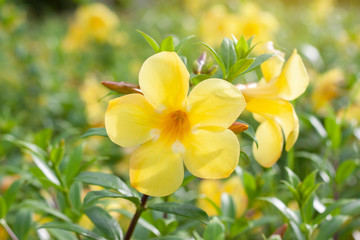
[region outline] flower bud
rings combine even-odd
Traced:
[[[102,85],[113,91],[123,94],[138,93],[142,94],[142,92],[139,85],[122,81],[118,82],[108,81],[101,81]]]
[[[228,128],[236,134],[238,134],[242,132],[247,130],[250,127],[245,123],[239,122],[235,122]]]

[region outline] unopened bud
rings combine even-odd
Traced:
[[[277,229],[275,231],[272,235],[272,236],[275,235],[279,235],[282,239],[288,227],[288,225],[286,223],[284,224]]]
[[[202,73],[203,67],[205,64],[207,59],[207,55],[205,51],[204,53],[202,53],[198,59],[194,61],[193,68],[193,72],[198,75]]]
[[[140,91],[140,86],[137,84],[130,83],[122,81],[118,82],[108,81],[101,81],[102,85],[113,91],[123,94],[138,93],[143,94],[141,90]]]
[[[235,122],[228,128],[236,134],[238,134],[242,132],[247,130],[250,127],[245,123],[239,122]]]

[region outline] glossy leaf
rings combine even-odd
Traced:
[[[98,200],[104,198],[123,198],[128,200],[131,201],[137,205],[141,204],[139,198],[126,196],[122,194],[117,193],[106,190],[103,190],[99,191],[94,191],[88,192],[84,199],[84,207],[92,205]]]
[[[242,73],[248,69],[255,60],[255,58],[248,58],[244,59],[241,59],[239,60],[230,67],[227,78],[228,81],[231,82],[238,76]]]
[[[183,39],[177,44],[176,44],[175,48],[175,52],[177,52],[179,54],[184,46],[192,39],[196,36],[195,35],[191,35]]]
[[[46,205],[46,203],[40,201],[34,200],[26,200],[19,206],[28,208],[32,210],[41,212],[46,213],[58,218],[67,222],[69,222],[71,221],[67,216],[55,209]]]
[[[246,71],[242,72],[241,76],[242,75],[243,75],[254,70],[258,67],[264,62],[269,59],[269,58],[273,56],[273,54],[263,54],[261,55],[257,57],[256,57],[254,61]]]
[[[261,197],[263,198],[259,198],[259,200],[262,200],[270,203],[278,209],[289,221],[293,221],[296,223],[300,223],[300,220],[296,213],[290,209],[279,199],[275,197]]]
[[[45,224],[38,228],[45,228],[49,229],[53,228],[56,229],[60,229],[65,230],[70,232],[74,232],[86,237],[93,239],[100,240],[107,240],[101,236],[78,225],[73,223],[59,222],[51,222]]]
[[[14,229],[13,229],[16,235],[19,239],[27,239],[27,236],[32,226],[32,214],[30,210],[28,209],[21,209],[17,212],[16,217],[14,224]]]
[[[240,39],[237,41],[235,49],[236,49],[237,57],[238,61],[240,59],[246,58],[248,56],[249,52],[249,46],[246,40],[243,35],[242,35]]]
[[[127,197],[137,197],[124,182],[118,177],[114,175],[98,172],[83,172],[77,176],[75,180],[80,181],[89,184],[95,185],[102,186],[106,188],[110,188],[115,190]]]
[[[327,240],[333,236],[339,229],[349,218],[348,216],[341,215],[337,215],[330,220],[328,221],[324,221],[321,225],[319,229],[319,232],[316,238],[316,240]]]
[[[166,38],[161,42],[160,51],[175,51],[174,42],[174,38],[171,36],[170,36]]]
[[[108,137],[107,133],[105,128],[91,128],[87,130],[80,138],[84,138],[92,136],[101,136]]]
[[[236,61],[237,59],[233,41],[232,40],[228,38],[224,38],[221,44],[220,49],[220,54],[221,58],[223,61],[226,68],[226,73],[228,73],[230,68],[231,68]]]
[[[151,47],[155,52],[156,53],[158,53],[160,50],[159,44],[151,37],[145,33],[139,30],[136,31],[139,32],[143,37],[146,41]]]
[[[99,207],[95,206],[92,206],[85,209],[85,214],[89,217],[96,227],[106,239],[111,240],[119,240],[123,239],[123,234],[121,229],[117,221],[112,217],[103,209]]]
[[[74,178],[78,173],[80,169],[81,165],[82,158],[82,154],[83,150],[81,145],[73,149],[66,164],[66,167],[64,172],[64,176],[67,186],[70,186],[73,181]]]
[[[208,220],[208,215],[203,210],[192,205],[176,203],[174,202],[166,202],[162,203],[159,203],[151,204],[147,207],[150,209],[163,212],[170,213],[176,215],[190,218],[198,220],[202,222],[207,222]]]
[[[10,207],[13,203],[15,200],[22,185],[22,181],[20,180],[18,180],[12,183],[12,184],[5,193],[4,196],[3,196],[6,203],[7,208],[11,208]]]

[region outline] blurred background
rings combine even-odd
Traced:
[[[96,137],[78,139],[88,128],[104,127],[104,116],[108,101],[115,95],[101,85],[101,81],[122,81],[137,83],[137,76],[143,61],[154,53],[136,30],[140,30],[150,35],[159,42],[167,36],[173,36],[177,42],[190,35],[195,36],[183,49],[181,54],[187,57],[187,67],[191,71],[192,63],[207,49],[193,44],[202,41],[218,50],[223,37],[254,37],[253,42],[260,42],[253,52],[258,55],[264,42],[273,41],[275,47],[289,56],[295,47],[303,59],[310,76],[310,85],[306,93],[294,102],[301,125],[299,138],[290,157],[296,156],[292,168],[302,178],[316,168],[327,164],[317,158],[335,151],[338,157],[329,171],[335,171],[340,164],[350,159],[359,161],[360,121],[360,0],[275,0],[271,1],[255,0],[231,0],[227,1],[207,0],[159,0],[155,1],[139,0],[88,1],[82,0],[0,0],[0,137],[9,134],[19,139],[34,142],[40,145],[64,143],[69,150],[78,145],[84,145],[84,161],[94,161],[88,168],[113,173],[126,179],[128,170],[128,153],[105,138]],[[277,183],[286,176],[282,170],[287,164],[289,154],[284,153],[277,165],[270,170],[262,169],[251,157],[251,139],[241,137],[242,149],[251,159],[242,158],[239,165],[254,176],[258,189],[249,199],[283,192],[285,202],[291,204],[291,196]],[[12,182],[22,176],[31,181],[33,164],[28,156],[6,141],[0,143],[0,167],[1,191],[5,191]],[[359,167],[358,163],[336,192],[337,197],[359,197]],[[337,119],[335,124],[341,124],[341,141],[336,148],[329,146],[326,134],[326,119],[330,115]],[[33,190],[42,187],[31,183],[21,192],[24,198],[44,198],[42,194]],[[190,191],[179,191],[177,198],[193,202],[197,193],[196,185],[190,185]],[[265,215],[258,203],[249,201],[250,217]],[[320,195],[329,197],[334,193],[331,185],[320,188]],[[257,76],[255,72],[237,82],[253,81]],[[243,117],[247,122],[257,124],[246,112]],[[276,228],[269,223],[268,233]]]

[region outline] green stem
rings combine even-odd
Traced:
[[[5,220],[6,219],[2,219],[1,218],[0,223],[4,228],[11,238],[13,240],[19,240],[15,234]]]
[[[131,237],[135,229],[137,223],[143,211],[146,209],[145,206],[149,196],[144,194],[141,199],[141,204],[137,209],[133,217],[129,227],[126,233],[124,240],[130,240]]]

